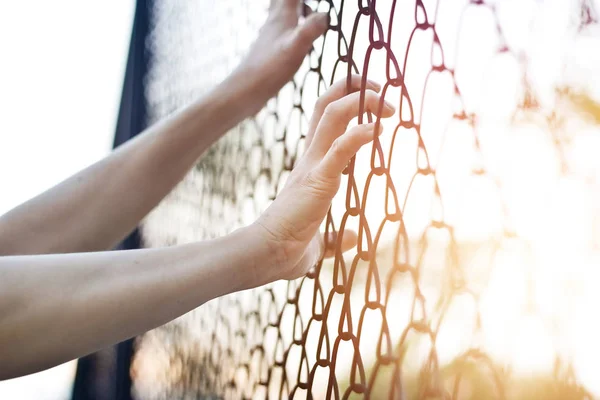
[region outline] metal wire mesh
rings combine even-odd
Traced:
[[[137,399],[247,398],[498,399],[510,398],[581,399],[600,394],[594,364],[600,353],[594,337],[600,330],[593,318],[598,275],[592,266],[598,258],[598,166],[592,149],[598,148],[598,108],[593,99],[599,88],[600,60],[589,56],[600,37],[593,1],[537,3],[533,1],[321,0],[309,4],[331,15],[331,29],[316,44],[296,76],[255,118],[244,122],[216,144],[171,195],[143,223],[145,246],[173,245],[223,235],[254,220],[275,197],[300,154],[314,101],[333,82],[358,72],[384,84],[384,97],[399,109],[375,144],[362,150],[351,164],[322,229],[329,231],[350,228],[359,232],[358,248],[320,264],[306,277],[220,298],[138,339],[132,372]],[[255,36],[267,12],[267,0],[189,1],[157,0],[148,44],[153,54],[146,95],[153,122],[217,85],[232,70]]]

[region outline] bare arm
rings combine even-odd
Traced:
[[[176,247],[127,251],[31,256],[12,256],[0,258],[0,352],[0,380],[12,378],[42,370],[95,351],[163,324],[195,308],[209,300],[231,292],[251,288],[255,282],[254,273],[257,262],[268,263],[274,268],[275,259],[269,257],[266,241],[258,242],[255,227],[249,227],[219,239]]]
[[[73,254],[0,257],[0,380],[35,372],[83,355],[141,333],[173,319],[213,298],[232,292],[262,285],[275,280],[297,278],[305,274],[321,256],[332,256],[335,248],[345,251],[355,245],[356,234],[341,232],[335,239],[329,238],[331,247],[324,249],[319,227],[340,184],[340,176],[347,163],[360,147],[373,139],[375,134],[373,124],[355,126],[344,134],[347,124],[358,114],[359,93],[345,95],[346,81],[333,86],[321,99],[315,110],[308,134],[309,141],[314,138],[292,172],[284,189],[258,221],[223,238],[204,242],[161,249]],[[366,90],[365,107],[387,118],[393,114],[393,108],[381,105],[376,91]]]
[[[16,208],[0,218],[0,255],[61,253],[105,250],[111,248],[130,232],[181,180],[201,154],[222,135],[241,121],[254,113],[292,77],[315,39],[327,29],[326,15],[313,14],[299,26],[298,0],[274,0],[270,16],[248,56],[231,76],[206,95],[182,111],[152,127],[105,158],[44,193]]]

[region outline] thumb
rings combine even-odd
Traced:
[[[357,245],[357,241],[358,237],[355,231],[349,230],[344,230],[338,233],[330,232],[328,234],[327,240],[321,239],[325,242],[324,251],[322,255],[325,258],[335,257],[336,253],[336,248],[338,240],[341,240],[340,247],[341,252],[343,253],[351,249]]]
[[[296,264],[292,275],[287,277],[286,279],[295,279],[306,274],[321,261],[323,256],[324,250],[323,240],[320,234],[317,234],[311,239],[302,256]]]
[[[306,18],[296,29],[295,36],[295,44],[303,48],[303,49],[307,54],[310,49],[313,42],[320,36],[325,33],[329,26],[329,15],[326,13],[313,13]]]

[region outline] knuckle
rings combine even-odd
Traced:
[[[324,95],[319,97],[318,97],[315,103],[315,112],[320,114],[324,112],[329,103],[327,96],[327,94]]]
[[[359,131],[358,128],[355,133],[351,132],[346,133],[345,135],[336,139],[337,144],[335,150],[336,157],[340,157],[349,158],[354,154],[353,148],[354,138]]]
[[[326,105],[326,106],[324,110],[324,116],[326,116],[331,119],[335,120],[339,118],[340,110],[339,101],[335,101]]]
[[[338,154],[343,152],[343,144],[341,138],[336,138],[333,142],[330,149],[332,152]]]

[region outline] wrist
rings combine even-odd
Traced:
[[[227,92],[235,93],[234,98],[238,105],[247,118],[254,115],[264,107],[267,101],[277,93],[278,88],[272,88],[268,78],[264,76],[265,66],[254,65],[244,62],[235,69],[223,83]]]
[[[255,287],[270,283],[274,281],[282,279],[282,273],[285,269],[288,258],[286,248],[284,244],[277,241],[263,225],[258,220],[244,229],[249,238],[250,244],[249,248],[254,249],[251,259],[249,260],[253,277],[253,287]]]
[[[195,288],[204,285],[207,289],[201,292],[193,291],[202,298],[196,299],[198,306],[212,299],[235,292],[251,289],[281,279],[278,273],[281,269],[283,251],[266,238],[260,227],[256,223],[236,230],[225,236],[209,240],[171,247],[164,250],[170,253],[172,264],[181,264],[194,267],[193,279],[189,282]]]

